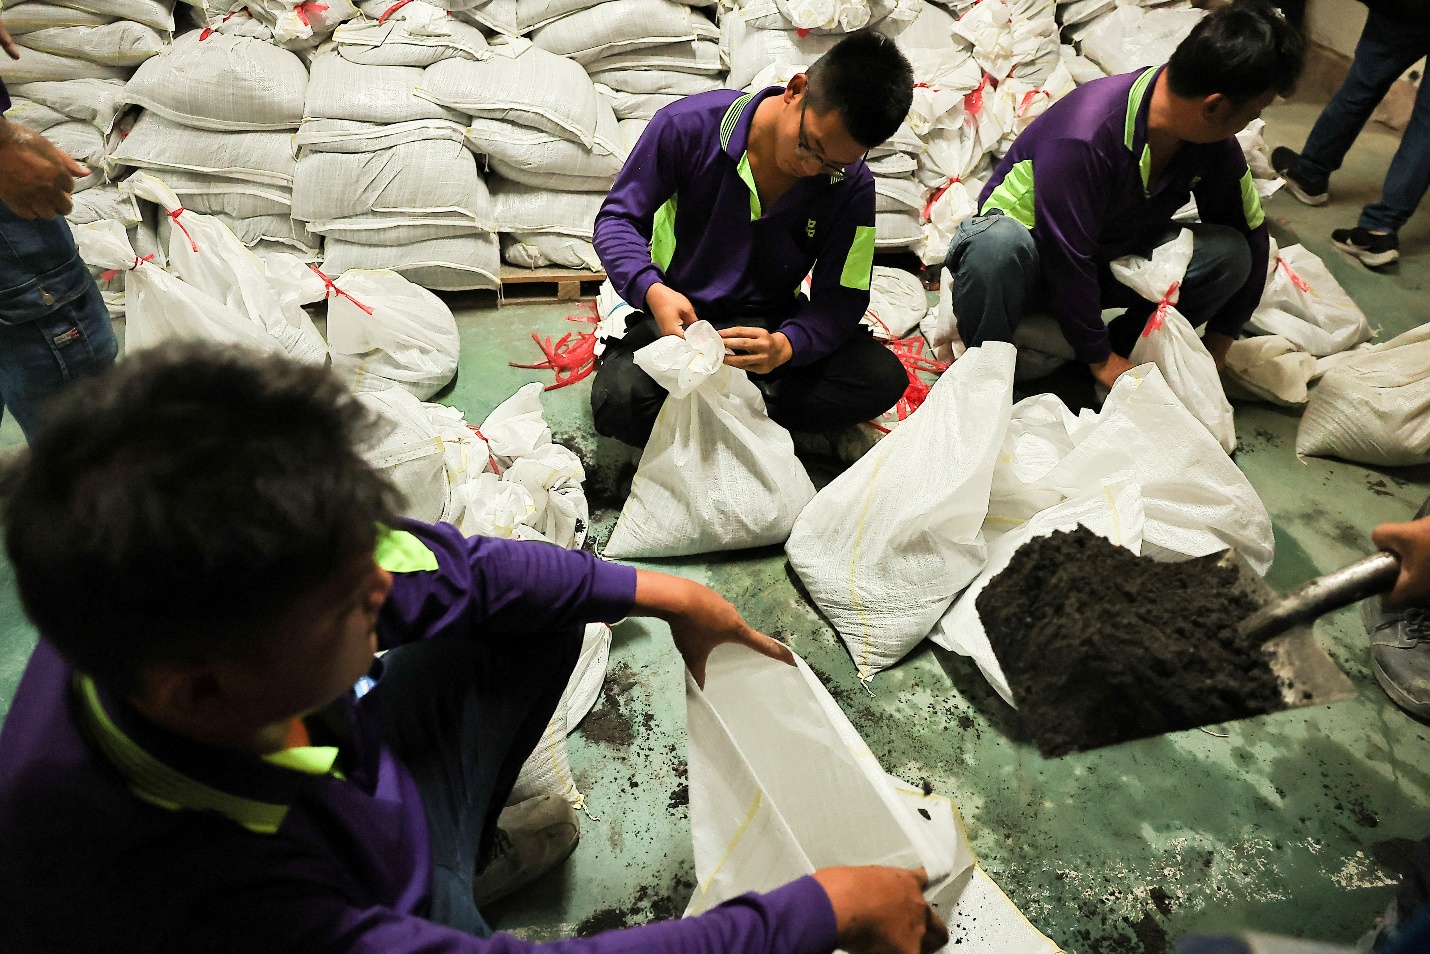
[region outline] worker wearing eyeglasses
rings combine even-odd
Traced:
[[[703,318],[719,329],[729,351],[725,363],[747,371],[763,392],[771,418],[792,430],[838,436],[841,429],[874,419],[896,403],[909,381],[899,361],[863,328],[874,251],[875,191],[864,156],[898,130],[912,102],[912,70],[891,39],[866,30],[847,37],[786,85],[750,93],[722,90],[692,96],[659,111],[637,143],[595,221],[594,245],[619,296],[635,308],[623,338],[609,339],[592,387],[592,411],[597,431],[638,447],[647,441],[667,392],[633,363],[633,353],[663,335],[683,334],[685,327]],[[812,268],[812,283],[807,298],[799,287]]]

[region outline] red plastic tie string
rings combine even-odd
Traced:
[[[923,209],[921,218],[925,223],[931,219],[931,211],[933,207],[942,196],[954,184],[961,182],[961,177],[955,176],[942,186],[933,192]]]
[[[199,251],[198,246],[187,229],[179,219],[180,214],[181,215],[188,210],[181,206],[166,213],[171,220],[183,233],[189,242],[192,250],[196,253]]]
[[[964,96],[964,107],[967,114],[976,119],[981,111],[984,100],[984,93],[991,83],[995,89],[997,84],[988,73],[984,73],[983,77],[977,87]]]
[[[502,470],[495,456],[490,451],[490,442],[477,425],[468,425],[471,431],[488,446],[489,450],[488,460],[493,473],[500,475]]]
[[[1025,93],[1015,113],[1015,118],[1022,119],[1037,96],[1041,95],[1046,96],[1051,100],[1052,96],[1047,90],[1035,89]]]
[[[372,315],[374,311],[372,307],[367,306],[336,285],[334,281],[315,265],[309,263],[308,267],[325,283],[325,299],[329,293],[346,298],[368,315]]]
[[[904,421],[923,404],[933,387],[920,376],[920,371],[940,376],[950,365],[925,354],[925,341],[921,336],[885,341],[885,345],[896,356],[907,373],[909,381],[905,391],[893,409],[893,413],[898,421]],[[875,427],[885,433],[890,432],[887,427],[874,423]]]
[[[545,387],[546,391],[560,389],[579,382],[589,376],[595,370],[597,337],[594,329],[601,319],[595,302],[588,302],[585,306],[589,313],[584,313],[568,316],[566,320],[592,326],[590,331],[569,332],[554,342],[550,336],[544,338],[533,332],[532,337],[544,356],[542,361],[532,364],[508,363],[512,367],[533,370],[549,370],[554,372],[556,382]]]
[[[247,15],[247,11],[244,7],[226,14],[219,23],[225,23],[234,16],[241,13]],[[213,27],[205,27],[200,34],[199,40],[201,42],[209,38],[215,31]]]
[[[141,257],[136,257],[133,264],[126,269],[129,271],[136,270],[142,263],[150,261],[155,257],[152,253]],[[118,274],[119,268],[107,270],[101,273],[101,279],[106,282],[110,281]]]
[[[1173,306],[1173,300],[1176,296],[1181,282],[1177,281],[1170,286],[1166,294],[1159,302],[1155,310],[1144,329],[1141,337],[1146,337],[1162,327],[1168,312]]]
[[[797,28],[796,32],[798,37],[802,39],[804,38],[811,32],[809,28]]]
[[[294,11],[304,26],[311,27],[308,12],[310,10],[316,13],[326,12],[329,8],[327,5],[314,2],[299,3],[295,8]]]
[[[393,14],[412,2],[412,0],[396,0],[398,1],[382,12],[377,21],[379,25],[383,24]]]
[[[1312,290],[1309,284],[1286,263],[1286,261],[1278,256],[1277,265],[1285,271],[1288,277],[1297,288],[1304,292],[1310,293]]]

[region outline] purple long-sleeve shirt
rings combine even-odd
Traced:
[[[793,366],[807,365],[835,351],[858,326],[867,308],[875,238],[875,196],[872,173],[862,161],[837,176],[818,175],[801,179],[768,210],[762,208],[746,151],[751,120],[764,98],[784,92],[780,86],[751,95],[721,89],[688,97],[658,111],[632,151],[595,220],[594,244],[614,288],[631,306],[643,309],[647,290],[658,281],[688,297],[699,317],[724,328],[745,317],[758,317],[790,340]],[[810,299],[799,296],[799,285],[813,266]]]
[[[1081,86],[1050,107],[1018,137],[980,194],[979,211],[999,208],[1032,230],[1051,307],[1078,359],[1089,364],[1106,361],[1112,351],[1102,317],[1098,271],[1114,258],[1133,253],[1145,254],[1148,239],[1166,230],[1176,212],[1195,194],[1202,222],[1232,226],[1246,235],[1253,256],[1249,278],[1208,326],[1210,330],[1237,337],[1259,302],[1267,269],[1270,236],[1243,152],[1234,137],[1207,144],[1184,143],[1157,182],[1151,183],[1147,127],[1153,87],[1163,68],[1153,68],[1097,80]]]
[[[819,883],[807,877],[766,895],[748,895],[699,917],[540,946],[500,934],[485,940],[427,921],[432,867],[426,819],[412,775],[382,741],[378,708],[382,695],[381,660],[370,673],[376,684],[340,699],[352,737],[343,747],[342,776],[332,773],[336,749],[323,765],[302,767],[205,745],[168,733],[77,673],[42,639],[26,669],[0,738],[0,950],[11,952],[358,952],[377,954],[594,954],[676,952],[694,954],[827,954],[837,942],[833,911]],[[383,647],[434,637],[486,640],[550,638],[577,623],[618,620],[629,612],[635,597],[635,570],[549,545],[464,537],[452,526],[403,522],[429,569],[410,564],[397,573],[377,627]]]

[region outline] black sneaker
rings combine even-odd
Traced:
[[[1386,611],[1377,597],[1362,602],[1362,613],[1369,639],[1373,673],[1384,691],[1404,711],[1422,720],[1430,720],[1430,609],[1414,608],[1398,611]],[[1430,516],[1430,499],[1426,500],[1414,519]]]
[[[1298,174],[1296,167],[1300,158],[1298,153],[1286,147],[1276,147],[1271,154],[1271,163],[1274,170],[1282,177],[1292,195],[1304,204],[1315,206],[1323,205],[1329,200],[1328,183],[1315,183]]]
[[[1369,267],[1377,267],[1387,265],[1398,260],[1398,237],[1396,233],[1378,233],[1360,227],[1333,230],[1331,237],[1335,246],[1360,260]]]

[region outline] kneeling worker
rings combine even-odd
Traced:
[[[1053,105],[1019,136],[986,185],[978,203],[982,214],[962,223],[944,263],[954,277],[952,299],[961,338],[971,347],[987,341],[1009,341],[1027,310],[1050,309],[1074,353],[1107,388],[1130,366],[1127,357],[1155,307],[1112,278],[1108,262],[1128,254],[1144,255],[1180,234],[1172,215],[1195,195],[1202,224],[1191,224],[1195,251],[1180,290],[1179,310],[1196,326],[1207,325],[1204,341],[1219,365],[1260,300],[1267,271],[1269,240],[1261,205],[1235,134],[1256,118],[1278,93],[1289,92],[1301,72],[1304,42],[1279,12],[1261,0],[1238,0],[1204,18],[1178,47],[1167,65],[1089,82]],[[1126,307],[1127,313],[1106,326],[1102,309]]]
[[[609,340],[591,389],[596,430],[638,447],[645,444],[667,393],[633,362],[633,352],[702,318],[720,330],[730,353],[725,363],[748,371],[763,392],[771,418],[792,430],[820,432],[871,420],[894,405],[907,387],[907,375],[896,358],[859,325],[868,304],[875,235],[875,191],[865,154],[894,134],[912,103],[912,68],[889,38],[866,30],[845,38],[790,84],[744,95],[724,89],[693,96],[658,111],[632,152],[596,219],[594,244],[617,293],[637,310],[623,339]],[[807,300],[798,289],[813,267],[812,290]]]

